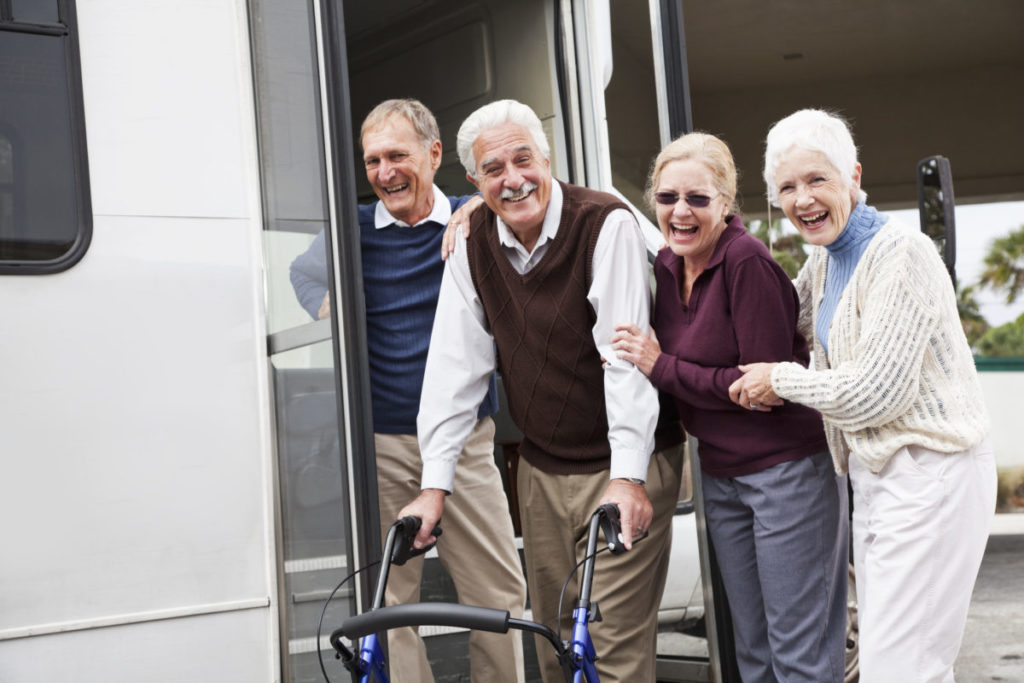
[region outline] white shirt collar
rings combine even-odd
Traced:
[[[558,230],[562,210],[563,194],[559,182],[552,177],[549,202],[542,225],[541,233],[534,247],[533,251],[555,238]],[[502,246],[519,250],[525,253],[525,249],[508,226],[504,223],[500,217],[496,217],[497,230],[499,241]]]
[[[441,225],[447,225],[451,217],[452,212],[449,200],[436,185],[432,185],[434,201],[431,213],[416,225],[420,225],[431,220]],[[383,201],[378,200],[375,210],[374,218],[375,228],[380,229],[394,225],[401,227],[410,227],[408,223],[398,220],[392,216],[385,206]]]

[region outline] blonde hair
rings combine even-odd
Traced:
[[[737,211],[735,202],[738,181],[736,167],[731,153],[725,142],[713,135],[701,132],[695,132],[682,135],[671,142],[658,154],[654,161],[645,193],[645,198],[652,210],[655,210],[654,193],[662,172],[667,165],[677,161],[694,160],[703,164],[711,173],[716,190],[729,198],[731,211]]]

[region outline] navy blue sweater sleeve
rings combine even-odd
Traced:
[[[317,319],[319,309],[328,290],[325,241],[322,229],[316,236],[307,250],[294,259],[290,266],[290,280],[299,303],[313,319]],[[459,208],[475,196],[480,196],[476,194],[449,198],[452,210]],[[360,205],[360,220],[369,219],[372,213],[364,217],[364,212],[373,210],[374,204]]]
[[[289,271],[290,280],[299,303],[315,321],[327,290],[327,274],[325,241],[322,229],[316,236],[307,250],[298,256],[292,261]]]

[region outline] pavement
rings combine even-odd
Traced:
[[[978,683],[994,681],[1024,683],[1024,513],[995,515],[985,554],[972,597],[963,643],[954,669],[957,683]]]
[[[1024,683],[1024,512],[994,515],[985,554],[973,594],[962,645],[954,670],[957,683],[986,683],[993,682]],[[659,652],[690,656],[707,656],[706,640],[675,633],[659,633]]]
[[[991,682],[1024,683],[1024,512],[994,515],[984,558],[973,594],[961,651],[955,665],[956,683],[987,683]],[[466,633],[458,633],[426,639],[437,683],[453,683],[467,681]],[[706,640],[677,633],[660,633],[659,653],[707,657]],[[531,683],[540,679],[533,650],[533,638],[526,637],[524,645],[527,652],[527,680]],[[453,586],[446,586],[443,590],[454,591]],[[435,573],[431,568],[427,575]]]

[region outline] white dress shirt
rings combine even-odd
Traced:
[[[449,198],[435,184],[432,185],[433,205],[431,213],[416,225],[420,225],[428,221],[433,221],[442,225],[447,225],[450,220],[452,212]],[[388,210],[383,201],[377,201],[374,214],[375,229],[382,229],[394,225],[401,227],[411,227],[408,223],[395,218]]]
[[[452,491],[457,458],[477,419],[477,412],[496,366],[494,340],[470,273],[465,239],[460,235],[444,271],[427,360],[417,424],[418,436],[423,463],[421,487]],[[649,329],[650,292],[646,248],[636,220],[627,209],[616,209],[607,216],[595,247],[592,268],[593,279],[587,297],[597,316],[591,335],[605,363],[604,391],[611,450],[610,478],[633,478],[645,480],[659,412],[658,394],[648,380],[634,365],[617,358],[609,343],[618,323],[632,323],[645,332]],[[553,179],[550,200],[535,249],[528,252],[499,217],[496,228],[503,251],[519,274],[527,273],[540,262],[558,232],[563,200],[562,188]]]

